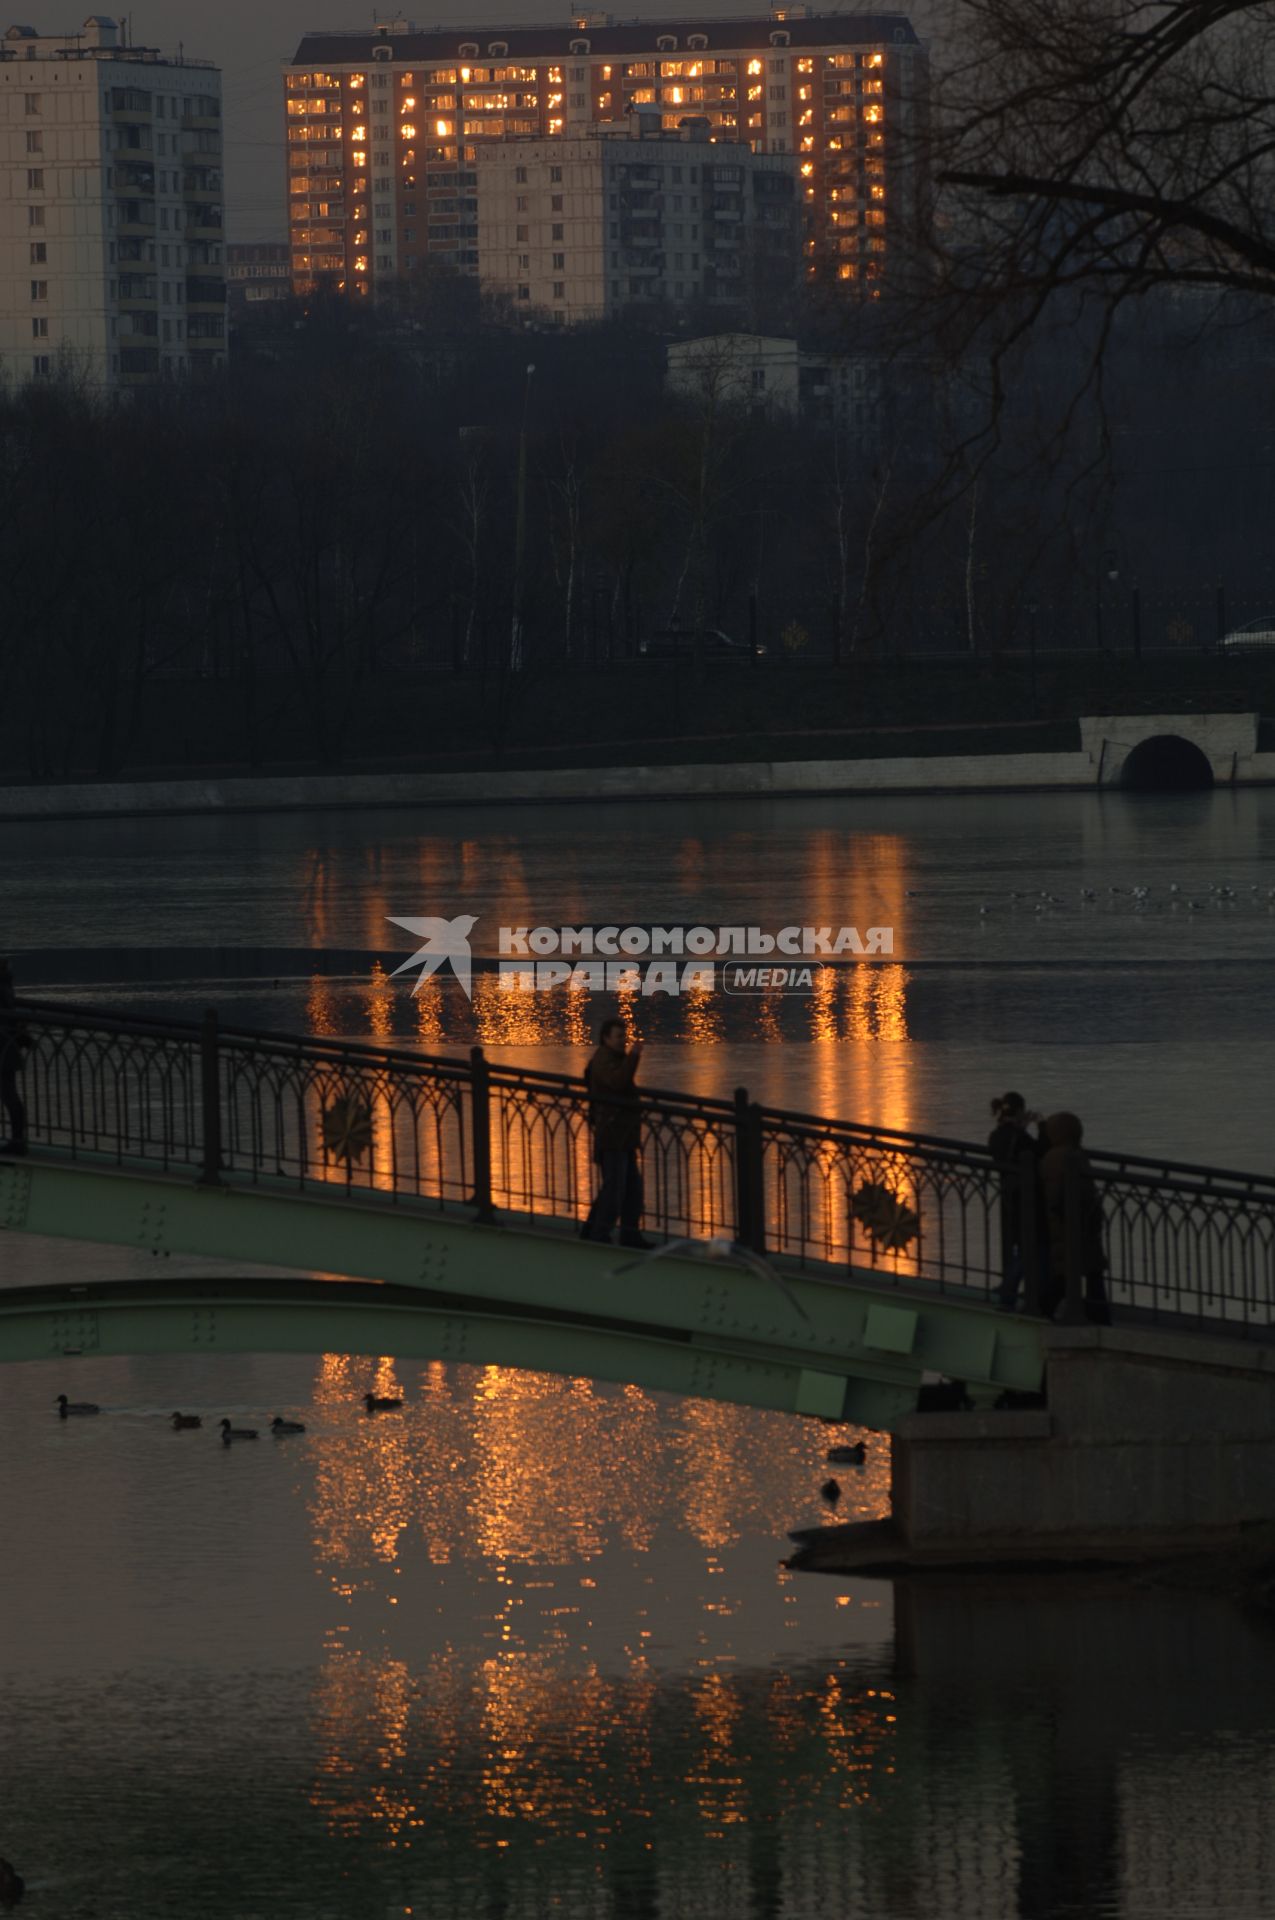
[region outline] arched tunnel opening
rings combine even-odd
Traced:
[[[1179,735],[1151,736],[1138,744],[1127,756],[1121,772],[1120,785],[1130,791],[1197,791],[1211,788],[1214,783],[1211,765],[1203,751],[1194,743]]]

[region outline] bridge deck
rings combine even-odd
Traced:
[[[567,1076],[491,1065],[478,1048],[462,1059],[286,1035],[176,1025],[76,1008],[24,1005],[24,1081],[34,1152],[0,1167],[0,1224],[70,1237],[360,1280],[357,1294],[315,1296],[281,1276],[255,1283],[252,1300],[212,1280],[91,1293],[98,1349],[122,1337],[199,1345],[180,1320],[218,1327],[217,1343],[330,1347],[338,1308],[348,1337],[389,1352],[388,1331],[482,1359],[513,1350],[560,1354],[560,1368],[745,1398],[889,1424],[926,1369],[967,1379],[985,1391],[1037,1385],[1042,1363],[1041,1322],[991,1311],[1002,1274],[1001,1203],[1007,1181],[1019,1178],[976,1145],[762,1108],[740,1091],[731,1103],[666,1091],[642,1094],[646,1229],[666,1242],[657,1258],[579,1241],[595,1178],[584,1087]],[[1269,1337],[1275,1315],[1275,1179],[1102,1152],[1091,1157],[1104,1205],[1109,1291],[1117,1317],[1241,1338]],[[56,1352],[70,1303],[5,1295],[0,1358]],[[1079,1247],[1068,1240],[1066,1317],[1081,1318]]]

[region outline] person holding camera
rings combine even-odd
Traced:
[[[8,959],[0,959],[0,1101],[8,1117],[9,1139],[0,1142],[0,1156],[21,1156],[27,1153],[27,1123],[26,1108],[19,1091],[17,1078],[25,1050],[30,1046],[30,1038],[22,1024],[17,1008],[16,990]]]
[[[1037,1276],[1042,1277],[1047,1272],[1048,1243],[1043,1191],[1040,1184],[1039,1165],[1044,1148],[1040,1139],[1031,1129],[1039,1124],[1040,1115],[1028,1109],[1021,1093],[1010,1091],[991,1100],[991,1109],[995,1123],[988,1138],[989,1151],[1002,1172],[1000,1203],[1002,1277],[996,1303],[999,1311],[1014,1313],[1025,1275],[1029,1248],[1024,1243],[1023,1178],[1031,1180],[1034,1192],[1034,1246]]]

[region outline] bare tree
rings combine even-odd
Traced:
[[[934,172],[939,189],[941,284],[971,309],[1013,302],[1011,340],[1037,319],[1052,295],[1073,288],[1098,301],[1107,318],[1131,297],[1163,286],[1274,296],[1275,288],[1275,6],[1211,0],[958,0],[950,41],[964,56],[941,87],[935,122]]]

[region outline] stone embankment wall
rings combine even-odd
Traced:
[[[1275,783],[1275,752],[1259,751],[1256,713],[1090,717],[1082,720],[1080,751],[734,762],[594,767],[261,776],[0,787],[0,818],[16,819],[342,808],[557,803],[593,804],[611,799],[721,797],[1067,789],[1119,786],[1128,756],[1149,739],[1180,738],[1199,748],[1219,786]]]

